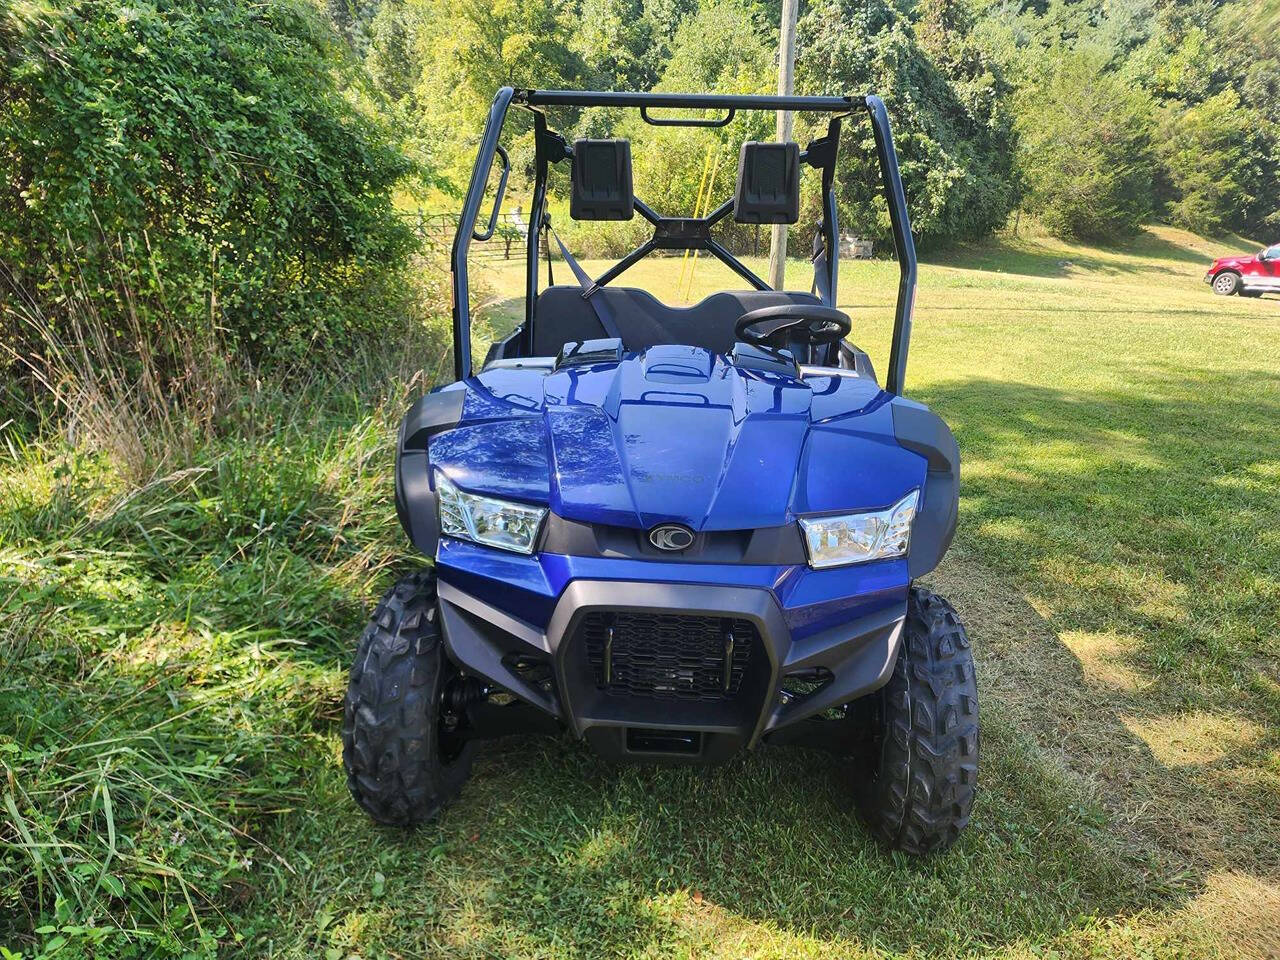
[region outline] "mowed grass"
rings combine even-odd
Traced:
[[[965,616],[978,654],[983,744],[980,795],[970,830],[949,854],[920,861],[879,850],[851,813],[841,764],[820,753],[766,749],[709,771],[610,767],[570,740],[515,739],[485,746],[462,798],[438,823],[408,834],[373,827],[347,798],[339,761],[338,724],[346,663],[366,609],[413,559],[399,536],[390,499],[390,435],[410,392],[399,387],[269,397],[251,406],[193,466],[141,490],[125,490],[108,463],[36,429],[10,424],[0,436],[0,794],[0,943],[21,951],[112,956],[196,953],[238,957],[1272,957],[1280,950],[1280,299],[1216,299],[1199,280],[1215,244],[1158,228],[1123,249],[1100,250],[1029,237],[999,240],[923,264],[907,390],[953,424],[964,458],[960,532],[947,562],[929,579]],[[894,263],[844,263],[840,280],[858,341],[884,370],[896,280]],[[681,265],[676,259],[643,262],[630,278],[671,296]],[[490,269],[493,325],[505,323],[519,270]],[[691,297],[737,283],[702,259]],[[807,287],[809,266],[791,263],[790,283]]]

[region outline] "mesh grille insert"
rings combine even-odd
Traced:
[[[759,645],[759,633],[752,622],[742,618],[626,612],[592,612],[585,617],[579,630],[598,689],[620,694],[654,699],[711,701],[735,697]]]

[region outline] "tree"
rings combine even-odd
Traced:
[[[885,97],[893,124],[914,229],[924,242],[982,237],[1003,224],[1017,199],[1011,119],[1004,105],[1009,91],[998,66],[969,40],[971,23],[966,12],[953,2],[923,3],[919,27],[925,37],[887,0],[816,0],[801,19],[798,42],[799,88],[807,93],[840,94],[871,91]],[[853,121],[859,140],[839,184],[842,222],[860,232],[888,237],[888,223],[879,196],[880,187],[869,130]]]
[[[586,65],[569,41],[576,29],[572,9],[560,0],[447,0],[445,11],[451,36],[451,48],[447,53],[455,64],[465,90],[480,102],[487,104],[498,88],[505,85],[549,88],[578,86],[587,75]],[[436,64],[426,61],[424,69],[435,69]]]
[[[1262,118],[1243,108],[1235,91],[1229,88],[1199,104],[1167,110],[1161,124],[1158,151],[1172,188],[1167,210],[1171,221],[1199,233],[1217,234],[1230,227],[1241,227],[1246,219],[1245,211],[1252,209],[1268,186],[1260,163],[1266,155],[1265,139],[1258,133]]]
[[[777,41],[755,7],[740,0],[711,0],[682,20],[673,37],[670,60],[656,89],[673,92],[763,93],[771,91],[775,81],[774,46]],[[673,127],[655,128],[644,123],[633,110],[620,120],[618,134],[629,136],[637,145],[635,160],[637,185],[660,186],[663,212],[692,214],[707,163],[717,154],[715,192],[718,197],[731,190],[741,144],[746,139],[771,139],[774,117],[758,111],[743,112],[730,126],[719,130]]]
[[[593,87],[600,89],[647,90],[656,82],[658,64],[654,55],[654,47],[657,40],[652,21],[646,18],[642,0],[582,0],[578,28],[572,33],[571,46],[588,67]]]
[[[698,9],[681,20],[674,33],[670,58],[657,89],[678,92],[695,92],[710,90],[726,93],[759,93],[771,91],[776,82],[776,33],[754,5],[741,0],[707,0]]]
[[[370,25],[368,49],[365,62],[371,76],[382,92],[394,102],[398,103],[411,93],[416,82],[419,68],[412,51],[412,31],[404,4],[398,0],[389,0],[380,6]]]
[[[1058,48],[1053,50],[1036,86],[1023,92],[1016,100],[1017,129],[1021,139],[1021,164],[1029,191],[1027,205],[1056,236],[1105,241],[1134,233],[1152,212],[1152,183],[1155,164],[1151,143],[1153,108],[1149,95],[1105,69],[1107,56],[1098,50]]]

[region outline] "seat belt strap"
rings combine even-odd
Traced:
[[[575,276],[583,291],[582,296],[591,306],[597,318],[608,337],[621,340],[622,338],[610,307],[606,299],[595,295],[599,289],[567,248],[548,222],[548,228],[555,240],[566,263]]]
[[[548,278],[548,286],[555,286],[552,264],[552,260],[550,252],[548,235],[550,228],[550,220],[548,216],[544,216],[542,227],[542,232],[543,242],[546,246],[547,254]]]

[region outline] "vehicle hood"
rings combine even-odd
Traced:
[[[885,393],[870,379],[848,376],[797,376],[733,365],[727,358],[696,347],[658,346],[615,362],[558,369],[492,369],[450,387],[467,391],[458,427],[431,438],[429,462],[465,490],[549,506],[564,518],[592,523],[647,528],[662,522],[681,522],[697,530],[734,530],[784,525],[798,513],[886,507],[924,481],[925,459],[895,442],[891,405],[905,402]]]
[[[1212,265],[1212,269],[1215,270],[1232,267],[1236,268],[1248,266],[1257,262],[1256,256],[1229,256],[1215,259]]]

